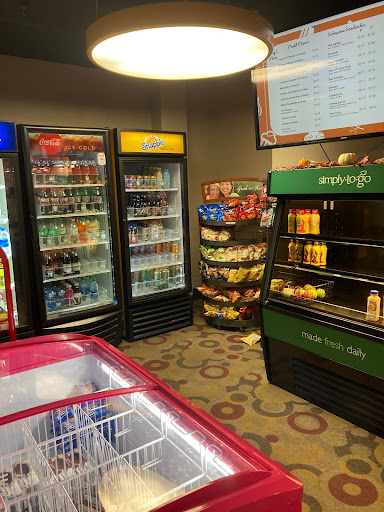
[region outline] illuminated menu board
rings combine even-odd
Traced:
[[[268,61],[257,67],[253,75],[256,84],[257,106],[256,110],[258,147],[272,147],[366,135],[384,132],[384,2],[380,2],[276,35],[274,43],[274,50]]]

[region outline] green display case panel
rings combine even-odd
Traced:
[[[300,169],[276,171],[271,171],[269,177],[269,186],[268,195],[272,196],[287,195],[293,196],[314,194],[315,195],[364,194],[377,194],[384,193],[384,164],[371,164],[362,166],[351,166],[341,167]]]

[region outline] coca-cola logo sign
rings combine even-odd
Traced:
[[[43,152],[50,155],[54,155],[62,151],[63,147],[63,142],[59,134],[40,134],[38,141],[39,146]]]

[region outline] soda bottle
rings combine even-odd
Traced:
[[[40,207],[40,214],[43,215],[50,215],[52,212],[52,208],[50,198],[50,196],[46,188],[43,189],[41,189],[41,193],[38,197],[38,203]]]
[[[71,258],[68,252],[69,251],[64,251],[63,256],[63,276],[68,276],[72,274],[72,265]]]
[[[162,173],[161,168],[156,168],[156,188],[160,189],[164,188],[163,183],[163,177]]]
[[[88,188],[84,188],[82,192],[81,212],[83,213],[87,212],[90,208],[90,196]]]
[[[52,256],[54,268],[54,271],[55,277],[62,275],[63,267],[63,259],[61,251],[55,251]]]
[[[36,185],[40,184],[44,184],[44,178],[42,174],[42,169],[39,158],[34,158],[32,162],[32,167],[31,172],[34,176],[35,182]]]
[[[90,182],[90,176],[89,169],[89,165],[87,160],[83,160],[80,162],[81,172],[81,183],[85,184],[89,184]]]
[[[67,283],[65,285],[65,306],[66,308],[71,307],[74,305],[74,292],[71,284]]]
[[[53,279],[55,276],[54,266],[52,257],[50,253],[50,252],[45,251],[43,254],[43,273],[44,279]]]
[[[81,303],[82,297],[80,289],[79,282],[78,281],[74,281],[73,286],[73,295],[74,305],[80,305]]]
[[[79,240],[79,243],[87,243],[88,241],[87,225],[85,221],[85,218],[81,217],[79,217],[76,223],[77,224]]]
[[[99,177],[97,163],[95,160],[90,160],[89,163],[89,170],[90,182],[94,184],[98,183],[99,179]]]
[[[95,187],[93,191],[93,196],[91,200],[94,204],[94,210],[97,211],[103,211],[103,198],[99,187]]]
[[[66,214],[67,212],[68,198],[66,197],[64,188],[59,188],[57,189],[57,193],[59,200],[59,213],[62,215]]]
[[[81,189],[75,189],[74,197],[75,207],[75,212],[77,213],[81,212],[82,194],[82,193]]]
[[[43,221],[39,221],[39,225],[38,229],[40,241],[40,246],[43,247],[47,247],[50,245],[49,240],[50,242],[48,225],[47,223]]]
[[[80,259],[79,257],[76,249],[73,249],[70,256],[71,256],[71,262],[72,270],[72,274],[80,274],[81,272],[81,266]]]
[[[72,184],[80,184],[82,176],[81,175],[81,169],[79,161],[73,161],[72,164]]]
[[[97,302],[99,298],[98,284],[95,278],[91,278],[91,280],[89,286],[89,290],[91,302]]]
[[[63,219],[61,219],[57,222],[57,226],[59,231],[60,240],[60,244],[64,244],[68,243],[67,234],[67,230]]]
[[[69,178],[68,180],[69,170],[69,158],[64,156],[61,160],[62,165],[62,169],[58,177],[58,184],[63,185],[64,185],[68,184]]]
[[[172,245],[172,252],[174,255],[174,261],[178,261],[179,259],[179,244],[176,242],[175,241]]]
[[[76,244],[79,242],[79,238],[78,227],[74,219],[71,219],[70,222],[70,227],[69,232],[70,230],[70,235],[71,243]]]
[[[64,309],[66,304],[65,297],[65,290],[64,283],[60,281],[57,286],[56,289],[56,309]]]
[[[50,245],[54,247],[60,246],[61,244],[60,232],[59,228],[57,224],[57,220],[53,219],[49,225],[48,231],[48,235],[50,239]]]
[[[50,195],[51,213],[52,214],[54,215],[59,214],[59,201],[60,203],[58,192],[56,188],[53,188],[51,191]]]
[[[170,273],[168,268],[163,268],[162,271],[162,288],[164,289],[169,287],[169,281]]]
[[[81,299],[83,303],[88,301],[89,296],[88,285],[86,278],[82,278],[80,281],[80,287]]]
[[[67,199],[67,213],[75,213],[75,200],[74,196],[73,191],[71,188],[65,190],[65,195]]]
[[[43,173],[45,176],[45,183],[51,185],[53,185],[57,183],[56,179],[56,175],[54,173],[54,166],[56,162],[56,158],[47,159],[49,158],[43,158]]]
[[[161,212],[162,216],[167,216],[168,214],[168,205],[167,196],[165,192],[163,193],[161,193]]]

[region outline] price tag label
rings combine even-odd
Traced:
[[[106,160],[105,153],[98,153],[97,155],[97,159],[98,165],[104,165],[106,164]]]

